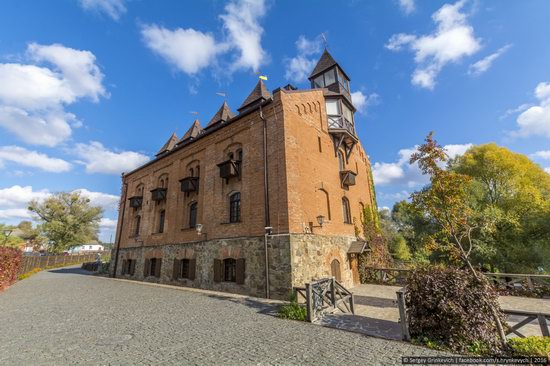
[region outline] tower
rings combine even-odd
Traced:
[[[356,110],[352,103],[350,91],[350,80],[346,73],[330,54],[326,48],[317,64],[309,77],[313,89],[323,89],[326,103],[326,111],[328,119],[328,128],[334,143],[335,155],[338,155],[338,150],[343,149],[348,160],[352,151],[358,140],[355,128],[354,115]]]

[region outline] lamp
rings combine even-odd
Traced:
[[[323,215],[319,215],[318,217],[317,215],[317,221],[319,225],[319,227],[323,227],[324,222],[325,218]]]
[[[203,235],[202,234],[203,225],[201,224],[196,224],[195,227],[196,231],[199,236]]]

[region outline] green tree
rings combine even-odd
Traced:
[[[393,257],[398,260],[403,261],[409,261],[412,259],[412,255],[407,244],[407,242],[404,237],[400,234],[396,234],[396,235],[392,237],[389,247],[390,247],[390,251]]]
[[[478,244],[471,253],[474,262],[491,270],[498,270],[506,272],[536,272],[539,268],[550,269],[550,200],[550,175],[524,155],[513,152],[503,147],[491,143],[470,148],[465,154],[450,163],[449,170],[469,177],[473,181],[468,190],[469,204],[478,214],[478,221],[491,222],[489,226],[477,225],[482,228],[477,238]]]
[[[456,171],[444,169],[442,165],[449,160],[444,148],[433,138],[433,133],[429,133],[424,142],[411,157],[410,161],[411,165],[417,163],[423,174],[428,175],[430,179],[430,184],[419,191],[412,194],[412,202],[415,208],[421,212],[426,217],[438,225],[444,237],[434,238],[434,244],[449,253],[449,257],[454,260],[460,260],[476,281],[481,282],[481,277],[472,264],[470,257],[475,245],[474,236],[477,231],[490,226],[492,222],[483,222],[472,207],[470,197],[472,178]],[[490,309],[502,343],[507,343],[498,312],[498,309],[491,305],[490,298],[484,299]]]
[[[42,245],[46,243],[47,239],[41,235],[39,228],[34,228],[31,221],[21,221],[17,226],[17,230],[13,233],[17,236],[26,242],[27,246],[31,246],[36,249],[39,249]]]
[[[29,210],[37,215],[37,220],[40,224],[39,229],[48,240],[52,252],[59,253],[90,240],[97,239],[99,224],[102,214],[102,208],[91,206],[88,198],[81,196],[80,192],[61,192],[53,195],[41,202],[34,200],[29,203]]]
[[[16,227],[10,225],[2,224],[0,222],[0,246],[4,246],[16,248],[20,247],[24,244],[24,240],[14,234]]]

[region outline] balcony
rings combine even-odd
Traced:
[[[167,189],[165,188],[157,188],[155,189],[150,191],[152,195],[152,200],[157,202],[165,200],[167,196]]]
[[[181,192],[186,192],[184,193],[193,192],[197,192],[199,187],[199,177],[187,177],[180,180],[181,188]]]
[[[348,170],[344,171],[340,171],[340,177],[342,186],[348,187],[356,184],[356,173],[352,171]]]
[[[131,207],[136,209],[141,207],[142,206],[143,198],[142,196],[134,196],[129,198],[130,203],[130,207]]]
[[[349,133],[355,137],[356,135],[354,124],[349,121],[342,116],[340,115],[329,115],[328,118],[328,125],[329,131],[331,130],[344,131]]]
[[[225,179],[227,180],[233,177],[236,177],[240,175],[240,166],[241,162],[236,160],[228,160],[216,165],[219,167],[220,171],[220,177]]]

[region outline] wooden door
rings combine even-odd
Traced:
[[[331,273],[334,278],[338,281],[339,281],[340,283],[341,279],[340,262],[336,259],[334,259],[331,263]]]

